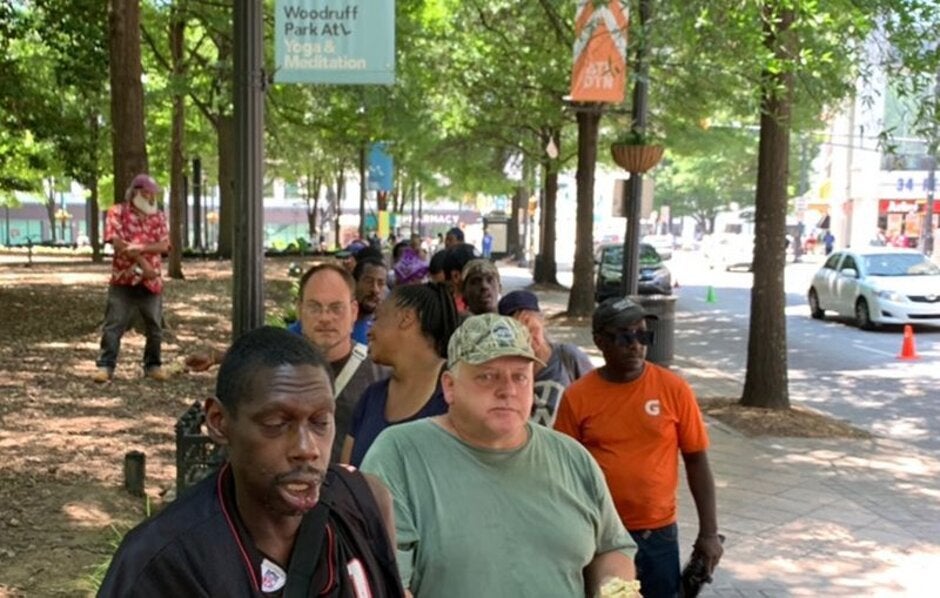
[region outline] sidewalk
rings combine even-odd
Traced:
[[[930,597],[939,595],[931,573],[940,573],[940,460],[899,442],[881,439],[869,440],[776,438],[748,438],[711,419],[707,421],[712,444],[709,454],[717,486],[720,528],[726,537],[725,554],[713,582],[700,596],[726,597],[827,596],[885,596]],[[674,368],[682,374],[700,397],[740,397],[742,382],[684,354],[681,339],[677,339]],[[683,480],[680,496],[680,538],[684,559],[698,530],[694,504]],[[561,326],[548,321],[553,340],[577,343],[599,362],[588,327]],[[540,302],[548,315],[565,310],[567,292],[539,292]]]

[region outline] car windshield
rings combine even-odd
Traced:
[[[880,254],[864,256],[866,270],[869,276],[908,276],[931,275],[940,275],[940,267],[927,260],[925,256],[918,254],[905,254]]]
[[[605,249],[603,256],[603,265],[620,265],[623,261],[623,246],[612,246]],[[641,244],[640,249],[639,262],[644,265],[651,265],[660,262],[660,256],[652,246],[647,244]]]

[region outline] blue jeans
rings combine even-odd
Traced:
[[[162,295],[152,293],[142,285],[130,286],[110,285],[108,289],[107,303],[99,356],[96,362],[97,366],[113,370],[116,366],[123,334],[129,326],[135,311],[139,311],[144,323],[146,340],[143,361],[145,370],[161,366],[162,320]]]
[[[635,559],[637,578],[641,584],[641,592],[644,598],[674,598],[678,595],[680,583],[680,562],[678,538],[678,527],[676,523],[653,530],[628,530],[638,547]]]

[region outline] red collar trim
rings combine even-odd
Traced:
[[[224,499],[224,491],[223,484],[225,475],[230,473],[230,468],[227,462],[221,469],[217,477],[217,495],[221,510],[234,540],[237,545],[255,592],[260,592],[260,581],[252,563],[237,531],[235,524]]]

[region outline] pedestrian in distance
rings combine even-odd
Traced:
[[[97,384],[112,381],[119,355],[122,338],[136,312],[142,317],[146,339],[142,364],[144,375],[159,382],[169,378],[162,365],[163,280],[161,270],[162,255],[170,250],[166,218],[156,203],[161,187],[147,174],[138,174],[132,181],[125,194],[125,200],[108,209],[103,242],[111,244],[114,250],[100,350],[93,379]]]
[[[687,383],[669,370],[646,361],[645,356],[653,336],[646,323],[648,315],[641,306],[628,298],[610,298],[597,307],[592,318],[593,340],[604,356],[604,365],[571,384],[566,391],[555,425],[556,429],[578,440],[589,450],[603,470],[620,516],[637,544],[636,567],[644,597],[669,598],[679,595],[680,574],[676,497],[678,485],[678,454],[682,455],[689,486],[697,509],[699,530],[692,552],[703,560],[710,576],[723,553],[718,531],[714,482],[707,456],[708,435],[693,392]]]
[[[829,255],[833,252],[834,246],[835,238],[831,231],[827,229],[823,236],[823,242],[825,250],[825,255]]]
[[[366,456],[361,469],[382,479],[394,497],[398,564],[405,585],[416,598],[460,598],[534,596],[545,598],[596,595],[604,581],[632,580],[634,544],[618,518],[600,469],[585,449],[571,439],[530,422],[534,354],[525,328],[513,319],[489,313],[468,318],[449,340],[447,370],[441,377],[448,413],[388,428],[380,434]]]
[[[488,229],[484,229],[483,237],[481,243],[481,249],[483,258],[487,259],[491,259],[492,255],[493,238]]]
[[[502,315],[512,317],[524,325],[529,333],[534,354],[546,365],[543,367],[537,363],[534,367],[534,397],[532,421],[549,427],[553,426],[566,388],[574,381],[593,370],[593,365],[585,353],[574,344],[551,342],[546,332],[544,317],[535,294],[526,290],[517,290],[509,293],[500,299],[497,310]]]
[[[376,479],[343,467],[329,465],[334,432],[330,367],[324,356],[301,337],[279,328],[265,327],[244,333],[229,349],[218,372],[215,395],[205,402],[206,426],[212,440],[226,449],[228,462],[153,517],[127,534],[114,556],[98,595],[104,597],[227,596],[351,596],[398,597],[404,596],[394,562],[394,530],[389,492]]]

